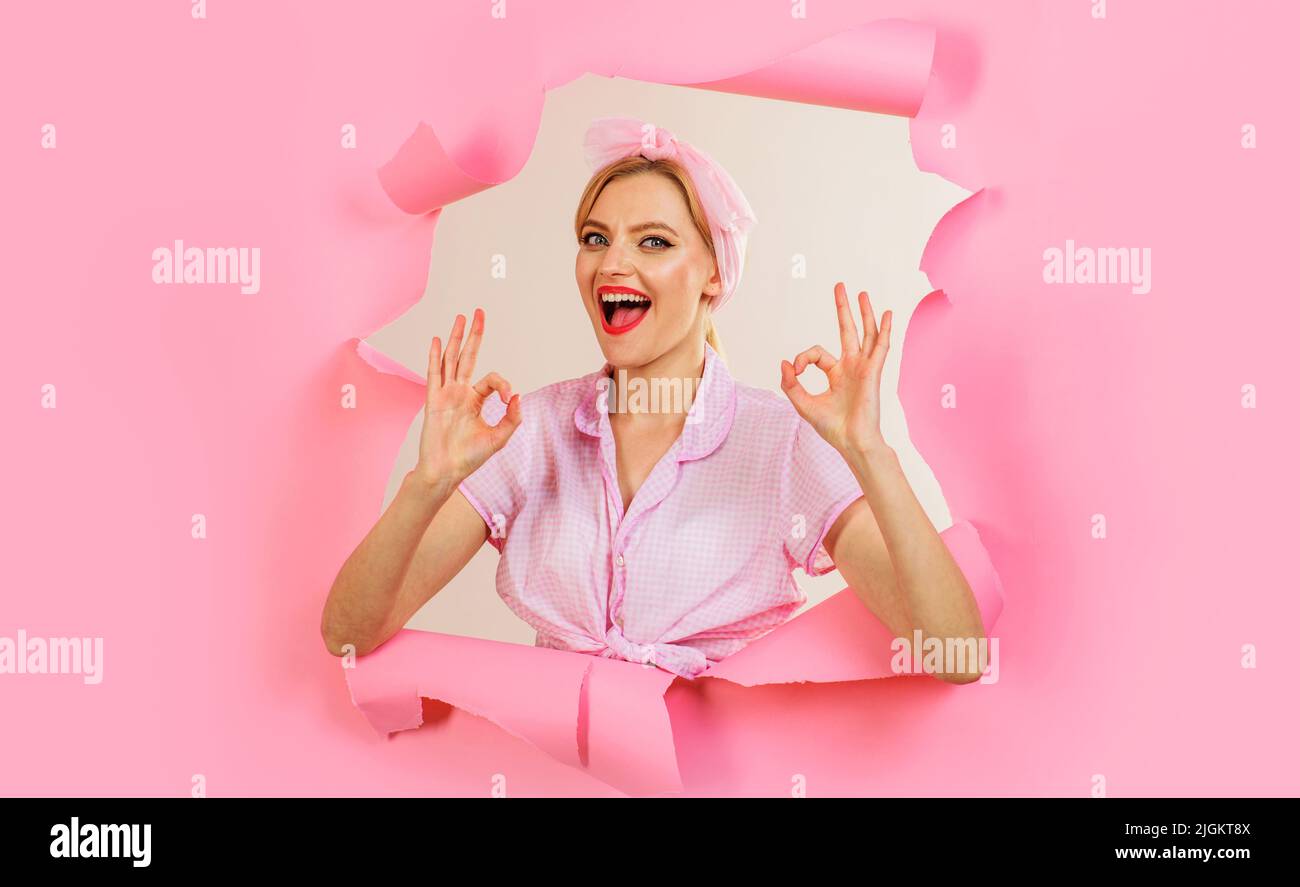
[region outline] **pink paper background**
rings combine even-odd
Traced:
[[[87,687],[79,677],[0,675],[5,724],[0,789],[7,794],[189,794],[192,774],[204,774],[209,794],[487,794],[494,773],[507,773],[510,794],[616,794],[616,790],[466,710],[426,705],[426,727],[381,740],[357,710],[317,631],[320,607],[339,564],[375,518],[392,458],[413,414],[409,381],[373,371],[354,346],[422,294],[436,215],[407,215],[392,204],[378,177],[423,121],[467,174],[464,195],[514,175],[526,160],[545,91],[588,71],[687,84],[732,77],[870,21],[897,16],[935,27],[934,75],[910,132],[917,165],[976,191],[938,226],[922,265],[936,288],[911,321],[900,388],[912,438],[941,482],[952,513],[975,524],[1005,586],[999,683],[952,688],[927,678],[744,687],[721,681],[676,682],[667,692],[682,779],[691,793],[789,794],[791,773],[808,775],[808,794],[1089,794],[1093,774],[1105,774],[1109,795],[1295,794],[1300,789],[1291,630],[1298,621],[1289,512],[1296,495],[1295,300],[1287,273],[1296,198],[1295,13],[1260,1],[1202,15],[1179,3],[1109,4],[1107,20],[1093,20],[1087,3],[818,3],[797,23],[784,5],[662,3],[654,7],[510,1],[504,22],[474,4],[375,3],[346,12],[314,4],[209,3],[208,20],[195,22],[182,2],[15,9],[0,44],[8,346],[3,350],[6,578],[0,596],[0,635],[104,636],[104,683]],[[152,284],[150,250],[174,241],[262,248],[262,292]],[[1043,285],[1041,251],[1065,242],[1152,248],[1153,287]],[[337,409],[341,385],[365,385],[360,410]],[[962,409],[940,410],[937,391],[956,384]],[[358,126],[358,149],[339,150],[342,122]],[[192,513],[207,515],[208,539],[190,539]],[[42,124],[58,126],[58,149],[40,149]],[[58,386],[58,409],[39,408],[43,384]],[[1109,538],[1091,538],[1092,514],[1107,515]],[[1258,387],[1258,409],[1240,407],[1242,384]],[[1259,668],[1240,667],[1242,644],[1258,648]],[[1240,147],[1244,123],[1258,128],[1259,148]],[[956,126],[958,148],[939,146],[946,124]]]

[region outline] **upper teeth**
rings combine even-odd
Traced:
[[[630,293],[624,293],[606,292],[601,294],[601,298],[602,302],[644,302],[649,301],[647,297],[642,295]]]

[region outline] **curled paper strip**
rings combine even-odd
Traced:
[[[422,698],[437,699],[487,719],[558,759],[630,795],[654,795],[683,791],[676,745],[664,694],[678,677],[654,667],[578,653],[405,629],[346,671],[352,700],[378,732],[385,735],[422,726]],[[749,687],[771,683],[852,681],[899,676],[891,667],[893,637],[848,587],[710,668],[695,680],[711,678]],[[973,589],[989,636],[1003,606],[1002,586],[973,526],[963,521],[940,534]]]
[[[829,38],[748,73],[726,79],[684,85],[725,92],[908,117],[914,116],[919,110],[929,79],[935,40],[935,29],[909,21],[893,19],[874,22]]]

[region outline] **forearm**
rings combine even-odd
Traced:
[[[408,472],[393,500],[370,531],[342,566],[332,587],[322,614],[321,631],[328,649],[335,655],[343,655],[343,644],[352,644],[357,655],[364,655],[386,639],[385,632],[416,550],[431,521],[455,490],[457,483],[451,478],[430,479]]]
[[[895,583],[908,611],[912,628],[921,631],[923,640],[930,637],[978,640],[985,636],[981,614],[969,584],[911,488],[895,451],[882,442],[878,446],[849,453],[846,460],[858,481],[878,525],[893,566]]]

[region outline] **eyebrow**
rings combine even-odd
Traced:
[[[631,227],[628,231],[635,233],[650,229],[658,228],[666,230],[679,238],[681,236],[672,227],[661,221],[656,220],[642,223]],[[608,232],[610,230],[608,226],[601,222],[593,219],[588,219],[584,225],[600,229]]]

